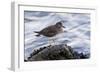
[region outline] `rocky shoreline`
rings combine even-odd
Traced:
[[[88,54],[79,53],[81,54],[77,53],[79,52],[74,51],[72,47],[67,45],[68,44],[61,44],[57,45],[51,45],[39,48],[38,50],[33,50],[35,51],[31,53],[27,60],[23,60],[26,62],[33,61],[39,61],[52,60],[63,60],[76,59],[87,59],[91,56]]]

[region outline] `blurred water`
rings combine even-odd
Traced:
[[[64,28],[65,31],[68,31],[60,34],[55,37],[56,39],[57,44],[63,43],[67,43],[70,46],[76,51],[80,53],[85,53],[90,54],[90,14],[82,13],[60,13],[50,12],[46,12],[38,11],[40,12],[34,11],[25,11],[24,13],[25,17],[24,15],[25,31],[25,41],[24,39],[25,43],[25,59],[27,59],[27,58],[30,54],[31,53],[36,49],[38,49],[38,48],[43,46],[48,45],[48,38],[43,36],[38,37],[34,36],[37,34],[33,32],[35,31],[39,31],[46,27],[50,25],[52,25],[59,21],[63,21],[63,25],[67,28]]]

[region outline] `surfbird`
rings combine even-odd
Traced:
[[[42,35],[48,37],[53,37],[57,35],[58,34],[63,32],[63,28],[65,28],[62,23],[61,21],[59,22],[56,23],[56,24],[49,26],[45,28],[40,31],[36,31],[34,32],[38,34],[35,36],[39,36]],[[53,39],[53,41],[54,41],[54,40]]]
[[[58,22],[54,25],[52,25],[45,28],[40,31],[35,31],[35,33],[39,33],[35,36],[39,36],[42,35],[48,37],[52,37],[64,31],[63,30],[62,28],[65,28],[62,24],[61,22]]]

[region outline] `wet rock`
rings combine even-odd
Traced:
[[[25,62],[30,61],[38,61],[51,60],[62,60],[75,59],[84,59],[89,57],[89,55],[84,55],[83,53],[79,54],[79,53],[74,51],[72,47],[67,45],[68,44],[61,44],[59,45],[51,45],[42,47],[37,50],[36,50],[32,53],[31,53],[29,58],[28,56],[28,60]]]

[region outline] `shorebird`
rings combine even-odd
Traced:
[[[57,35],[58,34],[63,32],[63,28],[65,28],[62,23],[63,22],[57,22],[56,24],[46,27],[40,31],[36,31],[34,32],[38,34],[36,36],[40,37],[38,36],[42,35],[48,37],[53,37]],[[53,40],[54,42],[54,39]]]

